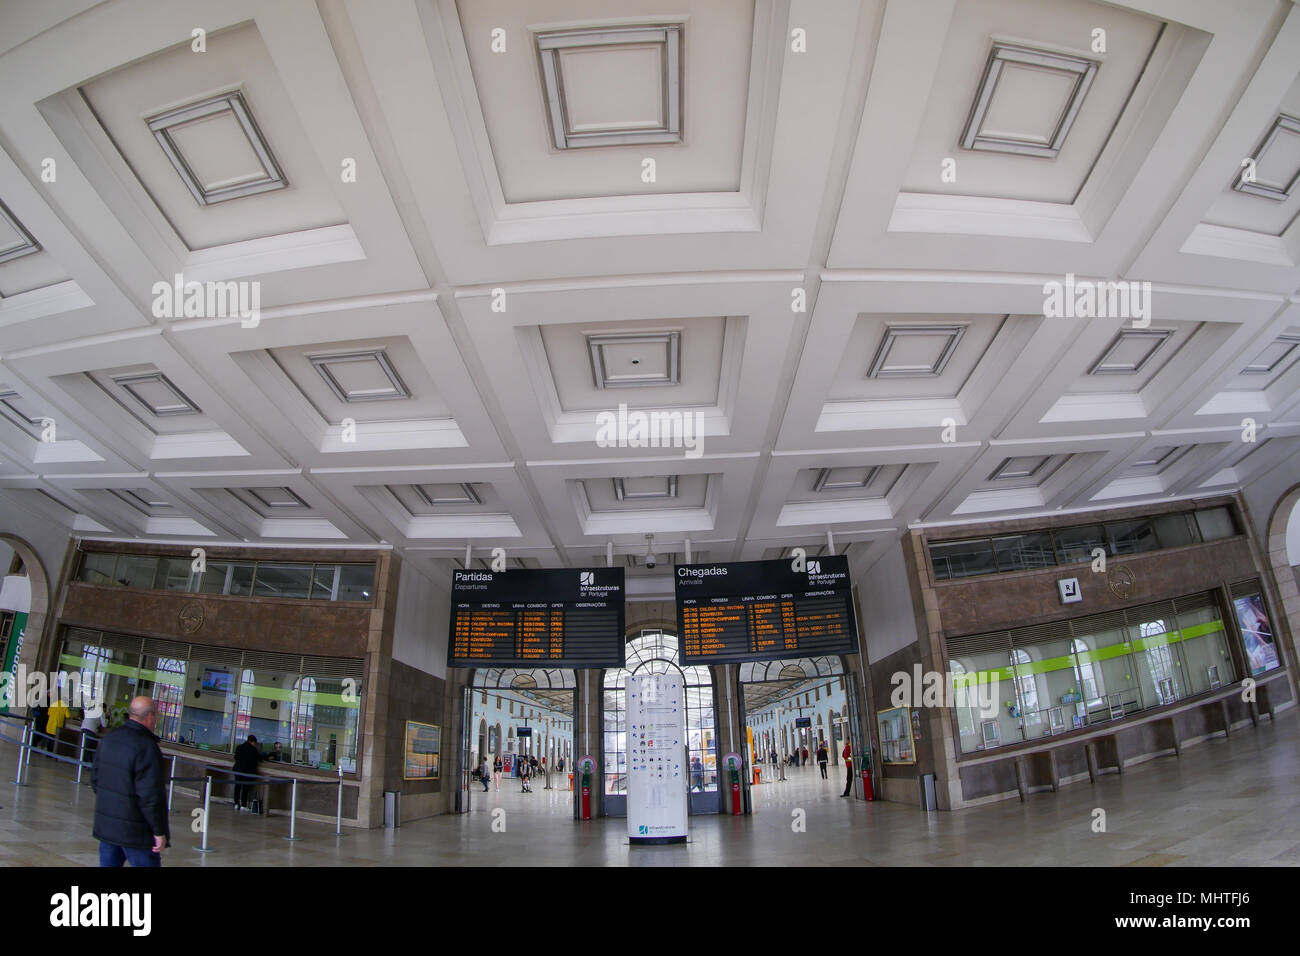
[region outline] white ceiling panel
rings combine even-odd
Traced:
[[[0,194],[10,218],[0,217],[0,498],[71,533],[143,540],[393,548],[440,582],[470,546],[474,565],[498,547],[532,567],[586,565],[612,545],[639,601],[666,597],[670,558],[755,559],[803,546],[869,566],[909,529],[1193,498],[1296,471],[1300,425],[1300,239],[1294,187],[1300,140],[1279,117],[1300,116],[1300,9],[1271,0],[889,0],[704,2],[664,8],[629,0],[334,2],[229,1],[218,6],[125,0],[39,17],[0,5]],[[1055,315],[1047,306],[1051,283],[1130,282],[1144,313]],[[256,319],[207,308],[211,282],[258,298]],[[157,283],[198,282],[206,297],[192,312],[159,306]],[[644,568],[648,533],[666,567]],[[1254,159],[1254,190],[1242,189],[1242,159]],[[206,53],[191,48],[195,22],[206,26]]]

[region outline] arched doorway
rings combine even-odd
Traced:
[[[1295,665],[1300,658],[1300,649],[1297,645],[1297,639],[1300,635],[1300,539],[1300,483],[1290,488],[1280,499],[1269,517],[1265,539],[1266,559],[1273,577],[1272,584],[1280,602],[1281,629],[1288,639],[1284,641],[1284,649],[1289,655],[1289,659],[1282,662],[1291,668],[1293,691],[1300,686],[1300,679],[1295,672]]]
[[[819,743],[826,742],[829,761],[839,766],[839,753],[846,735],[845,719],[850,709],[845,667],[839,657],[818,657],[742,663],[737,670],[742,709],[749,728],[774,724],[781,729],[772,739],[779,742],[776,765],[771,762],[771,752],[759,755],[764,767],[758,785],[752,788],[754,808],[804,799],[813,794],[809,786],[839,793],[839,780],[821,780],[815,754]],[[802,748],[808,747],[807,764],[802,761]]]
[[[482,668],[474,671],[465,692],[465,706],[462,730],[463,765],[462,786],[465,810],[492,810],[499,806],[515,809],[573,815],[573,801],[565,778],[539,776],[530,782],[530,792],[524,791],[518,772],[519,760],[528,756],[547,757],[547,770],[554,770],[553,748],[572,739],[576,683],[574,670],[535,668]],[[499,758],[503,766],[500,791],[492,784],[488,793],[472,777],[472,770],[485,756],[491,766]]]
[[[645,628],[626,642],[625,667],[605,671],[603,683],[604,808],[607,816],[626,816],[627,750],[626,679],[635,675],[676,673],[682,678],[685,691],[688,766],[698,759],[703,768],[703,779],[700,786],[690,790],[689,807],[691,813],[717,813],[718,761],[712,675],[706,666],[681,665],[678,638],[662,628]]]
[[[15,585],[22,585],[21,576],[26,578],[26,594],[20,595],[18,603],[26,603],[26,608],[10,608],[13,617],[9,622],[9,631],[0,654],[0,666],[13,673],[22,665],[29,672],[48,670],[41,654],[52,654],[53,650],[48,648],[51,626],[50,610],[53,600],[49,576],[35,549],[23,538],[0,531],[0,539],[13,548],[21,570],[15,573]],[[0,569],[0,576],[7,576],[8,566]]]

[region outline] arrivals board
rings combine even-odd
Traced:
[[[624,659],[624,573],[622,568],[589,568],[585,569],[520,569],[497,572],[482,570],[455,570],[453,574],[448,665],[469,667],[492,666],[586,668],[622,667]]]
[[[807,559],[805,571],[794,571],[791,560],[675,566],[674,571],[677,616],[683,664],[722,663],[857,653],[858,640],[847,558],[840,556]]]

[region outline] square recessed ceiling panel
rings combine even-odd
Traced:
[[[576,483],[585,494],[587,506],[592,513],[618,511],[696,509],[705,507],[710,476],[699,474],[686,474],[678,476],[636,476],[612,479],[604,478],[589,478]]]
[[[1004,459],[989,477],[989,481],[1021,480],[1034,478],[1048,463],[1050,456],[1024,456]]]
[[[623,402],[630,407],[709,406],[718,403],[727,322],[722,316],[674,320],[671,326],[652,320],[627,321],[596,328],[576,324],[544,325],[539,328],[543,354],[561,411],[567,412],[615,409]]]
[[[292,490],[287,487],[254,487],[231,490],[234,494],[264,517],[285,512],[301,512],[310,510],[310,506]]]
[[[7,418],[29,435],[35,436],[42,423],[44,417],[35,403],[29,401],[21,396],[16,390],[0,385],[0,414]]]
[[[1286,334],[1279,337],[1271,343],[1242,371],[1242,375],[1273,375],[1285,370],[1300,356],[1300,334]]]
[[[1119,332],[1090,371],[1090,375],[1138,375],[1172,334],[1172,330],[1140,329],[1126,329]]]
[[[1254,182],[1248,182],[1247,167],[1238,164],[1224,169],[1225,185],[1203,220],[1207,224],[1240,229],[1278,237],[1286,232],[1300,215],[1300,77],[1296,78],[1264,127],[1252,131],[1252,139],[1240,142],[1241,159],[1254,158]]]
[[[681,333],[673,331],[654,333],[613,333],[587,336],[595,386],[602,389],[653,386],[667,386],[680,384]]]
[[[942,194],[1067,204],[1074,203],[1130,103],[1165,26],[1157,18],[1089,0],[962,0],[954,9],[940,61],[901,189],[908,194]],[[1106,53],[1092,53],[1090,48],[1093,29],[1106,30]],[[945,183],[941,176],[943,160],[956,159],[956,181]]]
[[[148,489],[110,489],[110,493],[136,510],[148,516],[157,516],[171,514],[175,511],[171,503],[156,492]]]
[[[134,400],[149,416],[166,417],[201,414],[201,410],[189,399],[163,373],[155,371],[137,374],[113,376],[112,381]]]
[[[1006,321],[1004,316],[860,314],[846,346],[839,367],[831,381],[828,397],[831,401],[893,400],[956,397]]]
[[[395,336],[374,339],[321,343],[273,348],[264,353],[244,353],[271,371],[279,370],[327,423],[338,425],[348,416],[359,422],[431,420],[450,418],[450,411],[436,389],[431,376],[407,337]],[[274,365],[263,363],[268,355]]]
[[[329,353],[309,356],[311,363],[339,401],[350,403],[410,398],[410,393],[383,350],[376,349],[357,352]]]
[[[78,89],[94,115],[85,121],[97,123],[108,137],[102,148],[115,149],[126,166],[118,175],[134,175],[145,193],[188,249],[196,250],[345,223],[347,218],[305,132],[257,26],[251,23],[207,35],[207,52],[193,53],[188,42],[99,76]]]
[[[677,143],[681,141],[681,60],[682,24],[660,26],[612,28],[537,33],[535,38],[540,58],[553,142],[558,150],[596,146]]]
[[[800,470],[786,504],[810,504],[823,505],[830,501],[860,502],[873,499],[882,499],[888,495],[908,466],[901,464],[885,464],[881,465],[845,466]]]
[[[620,501],[667,499],[675,498],[677,494],[678,476],[631,478],[612,478],[616,498]]]
[[[928,326],[920,325],[891,326],[887,330],[867,374],[872,378],[897,377],[936,377],[941,375],[964,333],[966,327],[959,325]]]
[[[1156,446],[1141,454],[1128,468],[1127,474],[1131,476],[1146,476],[1158,474],[1180,459],[1192,446]]]
[[[504,509],[489,483],[422,483],[421,484],[389,485],[385,488],[406,514],[412,517],[445,515],[495,513]]]
[[[455,0],[457,57],[468,65],[466,100],[471,123],[483,122],[479,162],[494,167],[504,204],[631,196],[740,191],[755,41],[755,0],[692,0],[658,11],[636,0]],[[641,162],[646,156],[658,160],[654,183],[641,180]],[[508,42],[503,52],[483,40],[500,28]]]
[[[847,489],[860,489],[868,487],[880,469],[880,466],[869,466],[852,468],[832,468],[820,469],[817,473],[813,490],[817,492]]]
[[[1246,166],[1239,172],[1233,186],[1237,191],[1278,201],[1288,200],[1300,177],[1300,118],[1283,114],[1277,117],[1263,140],[1250,157],[1254,162],[1253,174],[1248,176]]]
[[[996,41],[993,46],[961,140],[963,148],[1054,158],[1060,150],[1097,72],[1097,61]]]
[[[241,93],[235,91],[201,100],[148,118],[147,123],[163,151],[197,202],[205,205],[287,187],[288,183],[271,153]]]
[[[41,251],[41,247],[4,204],[0,201],[0,263],[5,262]]]

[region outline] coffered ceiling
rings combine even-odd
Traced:
[[[1230,491],[1300,462],[1300,10],[1289,0],[760,0],[656,6],[640,0],[172,0],[72,1],[0,7],[0,506],[85,535],[123,539],[392,547],[436,579],[501,547],[516,568],[600,564],[611,545],[635,599],[663,598],[672,560],[742,560],[845,551],[861,573],[908,528],[1166,501]],[[1143,313],[1062,317],[1047,310],[1045,284],[1132,282]]]

